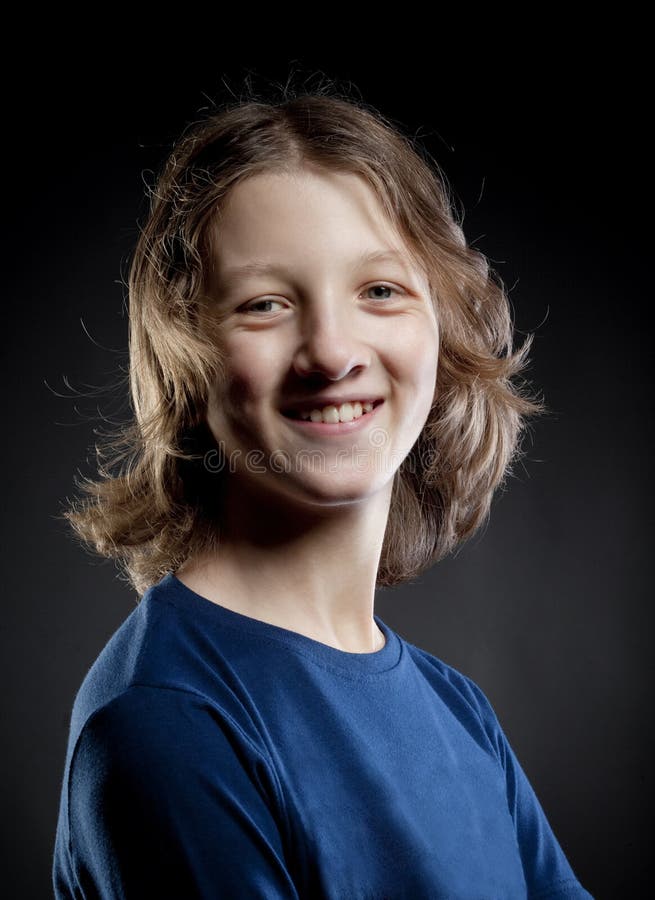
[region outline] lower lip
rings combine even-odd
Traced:
[[[301,419],[291,418],[284,416],[285,420],[291,424],[296,426],[306,434],[313,434],[318,436],[341,435],[348,435],[359,431],[368,426],[373,420],[380,409],[381,409],[385,401],[382,401],[369,412],[349,422],[327,423]]]

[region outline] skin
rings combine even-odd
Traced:
[[[356,175],[304,168],[292,173],[267,173],[249,177],[234,187],[212,233],[211,301],[220,322],[220,348],[226,362],[226,379],[215,384],[208,402],[207,421],[228,462],[221,544],[217,555],[189,561],[175,573],[193,591],[229,609],[301,634],[348,653],[374,652],[384,646],[384,637],[373,618],[376,576],[388,514],[394,475],[423,429],[434,397],[439,351],[439,327],[424,273],[411,262],[400,238],[365,181]],[[373,424],[348,436],[308,436],[290,423],[279,411],[290,401],[319,393],[372,395],[385,398]],[[284,266],[286,272],[226,280],[229,268],[263,260]],[[403,252],[407,263],[373,262],[353,269],[356,259],[366,252],[392,249]],[[281,450],[291,465],[272,464]],[[303,449],[319,455],[302,460]]]

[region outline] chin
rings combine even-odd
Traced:
[[[361,502],[365,501],[386,487],[387,481],[380,483],[354,478],[345,478],[336,474],[294,486],[288,495],[290,499],[296,499],[307,504],[322,506],[338,506]]]

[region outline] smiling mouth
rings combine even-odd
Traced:
[[[289,409],[280,411],[286,418],[304,421],[309,421],[308,414],[313,410],[307,409],[304,410]],[[355,417],[350,421],[355,421],[368,415],[375,410],[378,406],[384,402],[383,397],[372,402],[372,409],[368,411],[363,411],[361,415]]]

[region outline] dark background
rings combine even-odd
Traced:
[[[20,58],[3,80],[5,240],[10,277],[5,282],[2,381],[4,388],[3,605],[0,654],[4,685],[2,879],[9,897],[50,897],[50,871],[70,712],[76,690],[94,659],[138,599],[118,578],[114,565],[84,554],[58,519],[77,473],[90,474],[99,413],[120,420],[129,412],[125,395],[95,391],[119,381],[127,362],[126,265],[146,209],[144,179],[150,185],[174,138],[213,99],[240,92],[244,78],[313,85],[323,74],[349,87],[421,140],[442,166],[464,211],[467,240],[488,255],[510,291],[518,344],[535,332],[528,377],[552,412],[533,421],[524,439],[525,457],[494,502],[489,525],[457,553],[411,585],[379,593],[376,611],[394,630],[475,679],[490,699],[576,874],[595,898],[635,897],[650,857],[652,617],[648,591],[652,534],[650,297],[648,114],[639,23],[593,23],[578,31],[514,21],[520,35],[474,47],[465,33],[442,24],[419,42],[420,22],[403,35],[392,21],[376,33],[342,34],[321,49],[308,39],[293,41],[283,23],[221,28],[198,18],[173,22],[166,37],[145,31],[137,42],[106,34],[101,20],[84,36],[42,30],[38,40],[7,36]],[[295,24],[307,38],[323,28],[304,21]]]

